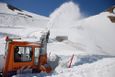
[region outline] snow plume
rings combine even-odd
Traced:
[[[114,27],[115,24],[111,22],[108,18],[108,16],[114,16],[113,14],[106,12],[101,13],[97,15],[89,17],[89,18],[82,20],[80,20],[80,19],[82,15],[80,12],[80,10],[77,4],[76,4],[71,1],[63,4],[50,15],[50,19],[49,26],[51,34],[50,37],[53,38],[57,37],[58,36],[64,36],[68,37],[68,41],[65,43],[69,44],[68,43],[75,47],[76,49],[77,47],[77,51],[81,51],[88,52],[95,54],[108,54],[113,55],[113,54],[115,50],[113,46],[115,46],[114,43],[115,45],[114,35],[111,33],[114,33]]]
[[[81,17],[79,6],[71,1],[69,2],[67,2],[63,4],[53,12],[50,16],[50,26],[52,24],[55,28],[59,28],[62,27],[60,28],[67,27],[65,28],[71,27],[66,25],[68,25],[72,22],[79,20]]]
[[[79,21],[80,19],[81,17],[82,19],[82,14],[80,13],[80,9],[77,3],[76,5],[74,2],[70,1],[68,2],[66,2],[63,4],[53,12],[50,16],[50,20],[48,24],[48,28],[50,29],[51,33],[50,37],[53,38],[55,38],[57,36],[66,36],[70,37],[68,38],[73,37],[73,32],[71,31],[74,31],[70,29],[73,28],[75,22]]]

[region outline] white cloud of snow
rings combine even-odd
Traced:
[[[69,26],[66,26],[71,23],[69,22],[71,22],[79,20],[82,16],[80,12],[80,9],[77,3],[76,5],[74,2],[70,1],[71,2],[67,2],[63,4],[53,12],[50,16],[50,23],[49,21],[51,27],[51,25],[56,25],[54,26],[58,28],[59,27],[65,27],[65,24],[67,29]]]
[[[50,16],[49,27],[51,31],[51,38],[55,38],[57,36],[67,36],[69,40],[75,44],[76,48],[81,48],[85,51],[90,52],[88,51],[95,53],[93,52],[97,53],[101,52],[103,54],[108,54],[112,55],[115,49],[113,47],[115,43],[114,42],[114,38],[115,36],[110,33],[114,33],[113,27],[114,23],[111,23],[109,19],[108,18],[109,14],[110,16],[111,14],[107,12],[104,12],[94,16],[92,16],[83,20],[80,20],[81,17],[82,19],[82,12],[81,14],[80,9],[78,5],[79,4],[76,4],[71,1],[63,4],[53,12]]]

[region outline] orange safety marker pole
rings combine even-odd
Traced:
[[[73,54],[70,60],[70,64],[69,64],[68,68],[70,68],[74,57],[74,54]]]

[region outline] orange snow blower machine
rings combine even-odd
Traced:
[[[45,72],[49,73],[53,70],[52,69],[48,63],[47,60],[47,42],[49,34],[48,32],[46,35],[43,35],[40,42],[35,42],[25,41],[18,38],[18,41],[17,38],[13,38],[13,39],[7,37],[6,40],[6,47],[5,58],[4,56],[5,60],[5,61],[2,72],[1,73],[2,77],[10,77],[19,73],[23,73],[28,72],[25,70],[29,69],[27,70],[31,70],[32,73],[36,73]]]

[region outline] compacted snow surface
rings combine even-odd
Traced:
[[[47,47],[48,57],[48,61],[52,67],[57,67],[49,74],[43,72],[34,74],[33,73],[29,73],[23,74],[19,73],[12,77],[64,77],[62,76],[69,77],[114,77],[115,75],[115,34],[114,36],[115,30],[115,23],[113,23],[109,20],[108,16],[115,16],[115,14],[107,12],[103,12],[97,15],[86,18],[84,18],[84,16],[80,11],[80,9],[78,5],[70,1],[65,3],[54,11],[50,16],[49,18],[47,17],[42,16],[33,14],[23,10],[21,11],[17,10],[13,11],[7,7],[7,5],[3,3],[0,3],[0,52],[1,56],[0,57],[0,61],[2,61],[0,64],[0,70],[1,70],[4,64],[5,44],[5,38],[6,36],[15,37],[21,37],[25,39],[30,38],[29,41],[33,41],[39,40],[40,35],[42,34],[44,30],[49,29],[50,29],[50,37],[49,42]],[[60,42],[55,39],[56,36],[67,36],[69,40],[65,40]],[[72,58],[72,62],[70,68],[68,68],[70,64],[71,60]],[[53,61],[57,61],[54,64]]]

